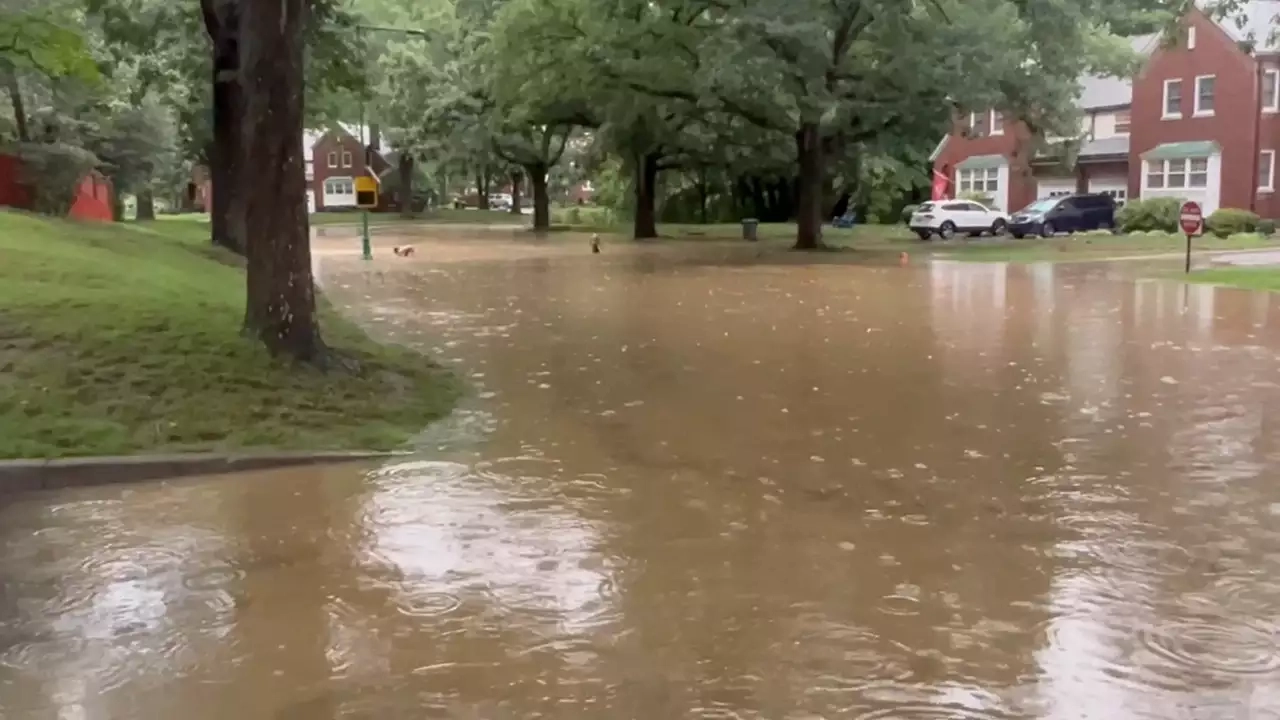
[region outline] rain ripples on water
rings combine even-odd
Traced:
[[[0,508],[0,718],[33,718],[647,718],[960,718],[1280,718],[1280,382],[1280,308],[1270,296],[1160,282],[1130,282],[1111,269],[935,263],[905,267],[842,257],[762,259],[756,251],[709,243],[702,250],[619,246],[594,257],[553,244],[452,244],[415,237],[425,260],[363,262],[329,254],[321,265],[329,298],[380,335],[451,361],[476,390],[455,415],[415,439],[415,455],[382,463],[8,497]]]

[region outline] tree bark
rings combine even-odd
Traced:
[[[145,188],[138,193],[136,197],[136,220],[155,220],[155,207],[153,191],[149,188]]]
[[[413,198],[413,169],[414,162],[412,156],[402,150],[399,154],[398,162],[400,213],[403,217],[411,217],[414,211],[412,202]]]
[[[478,209],[483,210],[490,210],[489,198],[490,182],[490,176],[487,168],[480,172],[477,176]]]
[[[540,163],[532,163],[523,166],[531,182],[533,194],[534,214],[533,228],[535,232],[545,232],[550,230],[550,204],[547,174],[548,168],[546,164]]]
[[[510,213],[517,215],[522,215],[522,198],[521,194],[523,179],[523,172],[514,169],[511,173],[511,185],[512,189],[511,194],[512,199]]]
[[[244,238],[237,233],[241,224],[238,219],[240,190],[237,186],[240,176],[241,136],[244,100],[241,82],[241,7],[239,2],[223,0],[200,0],[205,24],[213,46],[212,95],[213,141],[208,151],[210,177],[213,196],[210,211],[212,242],[240,254],[245,252]]]
[[[261,341],[273,355],[288,357],[300,362],[323,363],[325,354],[316,315],[302,154],[304,74],[303,30],[309,14],[309,0],[247,0],[243,7],[244,32],[241,48],[242,85],[245,103],[240,137],[245,158],[254,158],[252,163],[242,162],[240,236],[246,240],[247,270],[247,298],[244,325],[245,333]]]
[[[635,208],[633,230],[633,239],[639,240],[657,238],[655,204],[656,206],[656,184],[658,173],[658,155],[650,153],[637,158],[635,184]]]
[[[697,186],[699,195],[699,215],[701,224],[708,224],[708,183],[705,168],[700,168],[698,172]]]
[[[4,80],[10,99],[12,110],[15,120],[15,127],[19,142],[30,142],[30,136],[24,102],[16,70],[12,64],[6,63],[4,70]]]
[[[822,222],[823,158],[819,124],[815,122],[804,122],[796,134],[797,156],[799,169],[797,195],[797,235],[794,249],[801,250],[819,249],[822,245],[821,236]]]
[[[117,192],[111,192],[111,203],[110,201],[113,222],[123,222],[125,218],[125,205],[123,195]]]

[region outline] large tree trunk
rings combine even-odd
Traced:
[[[138,192],[136,199],[136,220],[155,220],[155,205],[153,192],[150,188],[146,188]]]
[[[246,241],[247,269],[247,297],[244,327],[245,333],[260,340],[272,353],[305,362],[323,362],[325,354],[316,317],[302,154],[303,112],[303,30],[309,10],[309,0],[245,0],[241,60],[244,113],[240,129],[244,158],[254,158],[253,163],[242,162],[240,230]]]
[[[540,163],[523,165],[532,185],[534,209],[534,217],[533,228],[535,232],[544,232],[550,230],[550,204],[547,174],[548,168],[546,164]]]
[[[241,2],[226,0],[200,0],[206,28],[213,46],[212,95],[213,141],[208,151],[210,177],[213,196],[210,211],[212,242],[238,253],[245,253],[244,238],[238,234],[240,223],[237,218],[241,187],[237,187],[240,175],[241,136],[244,99],[240,76],[241,60]]]
[[[708,183],[705,168],[700,168],[698,172],[697,186],[699,197],[699,215],[701,224],[708,224]]]
[[[398,161],[399,191],[399,209],[402,216],[411,217],[414,211],[412,202],[413,196],[413,157],[406,152],[400,151]]]
[[[513,214],[522,215],[522,198],[521,194],[523,179],[523,173],[518,170],[513,170],[510,175],[512,188],[511,195],[512,199],[510,211]]]
[[[658,173],[658,156],[651,153],[637,158],[635,184],[635,207],[633,231],[633,238],[637,240],[658,238],[656,227],[656,184]]]
[[[10,99],[12,111],[15,121],[15,127],[18,140],[22,142],[30,142],[30,137],[25,106],[16,70],[12,64],[6,62],[3,68],[4,80]]]
[[[111,199],[110,203],[113,222],[123,222],[125,219],[125,206],[123,194],[113,191],[111,194]]]
[[[490,206],[489,202],[490,176],[487,168],[480,172],[477,176],[478,210],[489,210]]]
[[[821,247],[823,178],[824,174],[822,148],[819,123],[805,122],[796,134],[797,156],[799,169],[797,195],[797,235],[794,249],[803,250],[817,249]]]

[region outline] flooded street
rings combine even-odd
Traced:
[[[0,719],[322,718],[597,719],[1037,718],[1280,719],[1280,302],[1265,294],[1122,278],[1103,268],[855,261],[844,255],[759,257],[749,246],[610,248],[594,258],[581,246],[464,245],[416,240],[417,256],[400,260],[383,247],[370,265],[343,249],[316,251],[327,295],[373,331],[455,364],[476,391],[454,418],[422,435],[416,456],[377,467],[349,466],[36,494],[0,500]]]

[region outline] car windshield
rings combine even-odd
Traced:
[[[930,211],[934,209],[933,202],[924,202],[919,205],[914,212],[926,212]]]
[[[1038,200],[1027,206],[1020,212],[1025,213],[1043,213],[1048,211],[1055,207],[1058,203],[1060,199],[1054,198],[1043,199]]]

